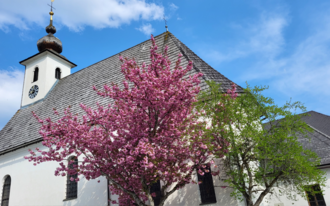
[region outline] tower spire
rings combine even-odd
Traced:
[[[38,40],[37,45],[39,52],[40,52],[46,49],[50,49],[57,52],[57,53],[61,53],[63,48],[62,46],[62,42],[57,38],[53,35],[56,33],[56,29],[54,25],[53,24],[53,16],[54,14],[53,9],[55,9],[52,4],[54,0],[51,0],[51,5],[47,4],[50,6],[51,10],[49,13],[50,15],[50,21],[49,25],[46,28],[47,35]]]
[[[165,15],[163,18],[165,22],[166,33],[167,31],[168,33],[167,19],[166,21]]]
[[[53,9],[55,9],[52,4],[54,1],[55,0],[51,0],[51,5],[48,5],[50,4],[47,5],[51,7],[51,11],[49,12],[50,16],[50,23],[46,28],[46,32],[49,33],[55,34],[56,33],[56,29],[53,25],[53,16],[54,14]]]

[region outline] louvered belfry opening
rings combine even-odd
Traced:
[[[154,193],[156,194],[156,197],[152,197],[154,201],[154,206],[158,206],[160,204],[161,192],[161,188],[160,181],[159,179],[156,183],[152,184],[150,188],[150,192],[151,194]]]
[[[69,180],[72,178],[76,179],[78,176],[78,174],[70,175],[68,173],[67,178],[66,199],[73,199],[77,198],[77,183],[74,179],[74,181]],[[68,166],[70,169],[77,168],[78,163],[78,159],[76,157],[72,157],[69,159],[69,163]],[[73,160],[73,162],[70,161]]]
[[[61,79],[61,72],[59,68],[56,68],[55,73],[55,78],[57,79]]]
[[[11,183],[11,177],[9,176],[7,176],[5,180],[3,188],[2,197],[1,206],[8,206],[9,204],[10,191]]]
[[[34,82],[38,80],[38,78],[39,70],[37,66],[34,71],[33,83]]]
[[[206,166],[205,168],[200,168],[203,170],[209,170],[209,172],[204,172],[204,175],[200,175],[197,171],[198,179],[198,181],[202,183],[199,184],[199,186],[202,204],[211,203],[216,203],[216,197],[213,182],[213,180],[210,167]]]

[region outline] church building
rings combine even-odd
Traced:
[[[89,107],[96,108],[96,102],[107,104],[108,99],[100,97],[92,88],[93,86],[100,87],[111,83],[120,84],[124,78],[120,68],[121,64],[119,56],[134,58],[140,64],[149,62],[151,40],[148,40],[89,66],[71,75],[71,69],[78,66],[61,54],[63,49],[62,42],[54,36],[56,29],[53,23],[53,12],[50,11],[50,23],[46,28],[47,35],[37,41],[37,47],[39,52],[21,61],[20,64],[25,65],[25,72],[20,109],[14,115],[0,132],[0,206],[106,206],[113,205],[108,200],[115,200],[119,198],[109,192],[107,179],[103,177],[88,181],[82,175],[79,182],[70,181],[71,177],[77,178],[77,176],[54,176],[54,170],[59,166],[59,162],[48,162],[35,166],[23,157],[30,155],[28,149],[39,148],[43,150],[47,149],[41,144],[42,140],[38,132],[41,126],[32,114],[33,111],[41,118],[53,117],[53,108],[60,112],[71,105],[71,113],[84,114],[79,104],[82,103]],[[224,184],[221,179],[216,178],[207,173],[203,176],[196,175],[193,179],[197,182],[202,180],[202,184],[190,184],[172,194],[165,202],[165,206],[196,206],[200,205],[219,206],[242,206],[246,203],[237,200],[230,196],[232,189],[225,187],[219,187]],[[161,50],[167,45],[169,58],[174,63],[179,53],[183,54],[181,65],[185,68],[189,61],[193,61],[193,69],[186,75],[191,75],[201,72],[203,76],[200,84],[203,91],[207,88],[206,80],[212,80],[221,84],[224,92],[231,88],[231,81],[206,63],[171,33],[167,31],[155,37],[156,43]],[[326,185],[330,185],[330,117],[316,112],[310,111],[310,116],[303,119],[314,130],[309,134],[311,141],[300,139],[303,146],[317,153],[321,159],[320,169],[324,170],[328,181]],[[277,198],[267,197],[261,206],[286,206],[290,205],[309,206],[321,206],[330,205],[330,190],[326,187],[324,195],[307,194],[307,199],[300,198],[298,202],[293,202],[283,198]],[[153,185],[152,190],[157,194],[161,183]],[[242,93],[243,89],[238,85],[237,92]],[[317,184],[313,186],[314,190],[321,190]],[[69,158],[63,164],[69,164]],[[79,159],[73,163],[79,165]],[[157,196],[155,202],[157,206]]]
[[[53,12],[50,11],[50,24],[46,28],[47,35],[38,40],[37,47],[39,52],[21,61],[20,64],[25,65],[25,72],[20,109],[13,116],[0,132],[0,177],[1,181],[0,190],[0,206],[45,206],[50,205],[55,206],[103,206],[110,205],[108,199],[115,200],[117,197],[109,193],[107,180],[103,177],[88,181],[81,176],[78,183],[70,181],[70,176],[54,176],[55,167],[58,167],[58,162],[46,162],[36,166],[22,157],[29,155],[28,149],[34,149],[38,147],[42,150],[46,148],[41,144],[42,140],[38,132],[41,126],[32,115],[34,111],[40,118],[52,117],[54,108],[61,112],[70,105],[73,113],[84,114],[78,104],[83,103],[87,106],[96,107],[96,102],[105,103],[108,99],[102,98],[93,91],[92,86],[100,87],[112,83],[120,84],[124,78],[121,72],[119,56],[130,58],[134,57],[139,64],[143,62],[149,63],[151,41],[148,40],[85,68],[71,75],[71,69],[78,66],[61,54],[63,49],[62,42],[54,36],[56,29],[53,23]],[[187,205],[192,206],[203,204],[208,205],[242,205],[242,203],[230,197],[230,190],[225,188],[217,187],[219,180],[206,175],[202,185],[193,184],[188,185],[172,194],[164,205],[171,206]],[[202,90],[207,87],[205,80],[212,80],[221,84],[224,91],[230,88],[232,82],[210,66],[199,57],[170,32],[165,32],[155,37],[156,43],[160,48],[164,48],[165,44],[169,46],[169,59],[176,60],[179,53],[183,54],[182,61],[182,67],[186,66],[189,61],[193,61],[193,68],[187,75],[202,72],[203,76],[201,80]],[[242,88],[238,86],[237,91],[243,92]],[[196,181],[201,177],[195,176]]]

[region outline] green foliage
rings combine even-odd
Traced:
[[[297,115],[296,112],[300,111],[305,112],[306,108],[299,102],[288,102],[282,107],[277,106],[272,99],[260,94],[269,87],[256,87],[251,89],[248,84],[244,93],[235,98],[228,94],[224,94],[221,90],[220,85],[213,82],[208,82],[209,90],[200,94],[197,109],[201,111],[205,110],[204,115],[210,122],[210,126],[206,132],[210,140],[208,146],[219,159],[223,156],[217,154],[217,149],[228,146],[229,151],[223,159],[222,171],[227,177],[226,183],[235,190],[231,194],[237,198],[246,200],[247,205],[251,206],[255,206],[259,205],[267,194],[285,195],[289,199],[296,200],[296,194],[305,197],[306,186],[317,183],[324,187],[325,180],[324,173],[316,167],[321,163],[318,157],[314,152],[303,148],[299,141],[304,140],[312,129],[300,119],[304,114]]]

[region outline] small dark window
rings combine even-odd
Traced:
[[[306,191],[308,199],[309,205],[312,206],[326,206],[326,204],[319,185],[315,185],[311,186],[312,191],[314,191],[315,192]]]
[[[2,197],[1,206],[8,206],[9,204],[10,188],[11,184],[11,180],[10,176],[7,176],[5,180],[3,188]]]
[[[152,197],[154,201],[154,205],[157,206],[160,204],[161,193],[161,189],[160,180],[157,181],[157,182],[151,185],[150,189],[150,193],[154,193],[157,195],[154,197]]]
[[[110,184],[111,184],[109,180],[107,178],[107,200],[108,198],[107,204],[108,202],[107,206],[110,206],[111,204],[110,197],[111,199],[111,192],[109,188]]]
[[[198,179],[199,183],[200,182],[199,186],[201,198],[202,203],[206,204],[207,203],[216,203],[216,198],[214,189],[213,180],[210,167],[206,166],[205,168],[201,168],[202,171],[203,169],[204,175],[200,175],[197,171]],[[205,170],[209,170],[209,172],[205,172]]]
[[[74,179],[74,181],[71,181],[71,178],[76,179],[78,177],[77,173],[73,174],[68,174],[67,177],[67,182],[66,195],[66,199],[72,199],[77,198],[77,183]],[[78,159],[75,157],[71,157],[70,159],[69,157],[69,161],[68,165],[69,169],[77,169],[78,163]],[[70,161],[73,160],[73,162]],[[73,170],[72,171],[73,173]]]
[[[39,70],[37,66],[34,71],[33,83],[34,82],[38,80],[38,78]]]
[[[59,68],[56,68],[55,73],[55,78],[57,79],[61,79],[61,72]]]

